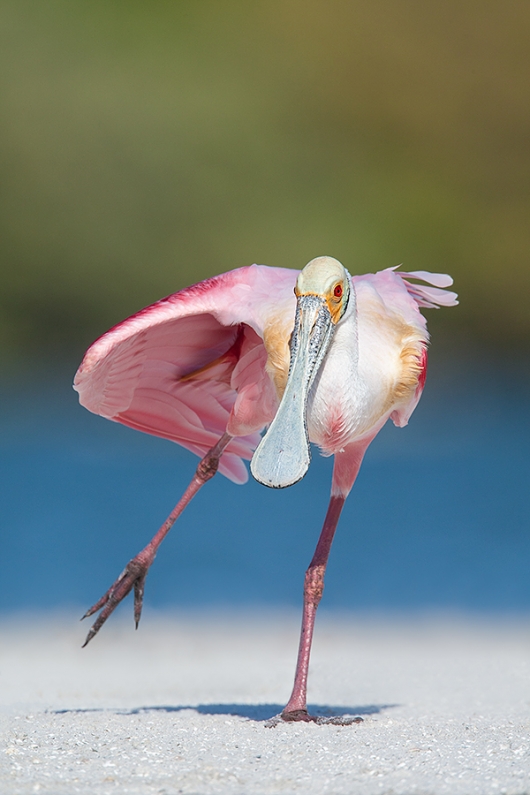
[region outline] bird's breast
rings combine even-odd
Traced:
[[[366,378],[359,366],[359,351],[354,327],[339,328],[320,371],[313,385],[308,402],[307,419],[309,439],[320,447],[324,454],[335,454],[353,442],[365,436],[385,420],[390,410],[389,396],[392,389],[392,378],[381,374],[376,378]]]

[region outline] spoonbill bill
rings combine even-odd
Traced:
[[[356,478],[367,447],[390,417],[398,427],[406,425],[421,396],[426,376],[428,333],[420,307],[454,306],[457,295],[445,289],[453,283],[449,275],[419,271],[404,273],[391,268],[372,274],[351,276],[337,259],[319,256],[300,271],[256,265],[232,270],[166,297],[113,327],[89,348],[74,379],[81,404],[90,411],[126,425],[176,442],[201,457],[195,473],[179,502],[147,546],[127,564],[123,572],[84,617],[100,612],[84,641],[87,645],[123,598],[134,588],[134,618],[139,625],[146,576],[161,543],[188,503],[217,470],[238,484],[249,479],[244,460],[250,460],[250,470],[256,481],[273,488],[285,488],[304,478],[310,464],[310,443],[316,444],[325,455],[334,455],[330,502],[316,550],[305,576],[300,644],[292,694],[280,717],[287,721],[312,719],[306,705],[308,667],[316,611],[322,595],[326,564],[341,511]]]

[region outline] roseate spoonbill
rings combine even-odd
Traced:
[[[420,271],[405,273],[390,268],[377,273],[351,277],[339,261],[330,257],[317,257],[301,271],[252,265],[214,277],[163,299],[112,328],[89,348],[74,380],[81,404],[94,413],[143,431],[175,441],[201,457],[196,473],[171,514],[149,543],[132,561],[85,617],[102,610],[86,637],[85,646],[96,634],[117,605],[133,589],[136,627],[140,619],[145,579],[160,544],[189,501],[218,470],[237,483],[244,483],[248,476],[242,459],[251,459],[250,469],[257,481],[274,488],[288,487],[303,478],[310,464],[310,441],[318,445],[323,453],[334,456],[331,496],[321,535],[305,577],[301,636],[293,692],[281,716],[285,720],[311,720],[306,707],[307,676],[315,615],[323,590],[325,568],[341,510],[357,475],[366,448],[389,418],[399,427],[406,425],[421,395],[426,375],[428,332],[419,307],[455,306],[457,294],[442,289],[452,285],[451,276]]]

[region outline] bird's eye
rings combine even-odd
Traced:
[[[342,285],[340,283],[335,286],[333,293],[334,297],[338,299],[342,297],[343,291]]]

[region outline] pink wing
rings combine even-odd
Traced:
[[[448,274],[432,273],[426,271],[400,272],[396,271],[398,265],[373,274],[367,274],[353,277],[354,284],[359,288],[366,284],[371,286],[389,308],[402,314],[405,320],[413,324],[419,322],[422,328],[426,328],[425,318],[419,313],[418,308],[439,308],[443,306],[454,306],[458,304],[457,294],[444,288],[453,285],[453,280]],[[416,283],[421,280],[431,286]]]
[[[400,427],[406,425],[420,398],[424,387],[427,369],[427,345],[429,337],[425,317],[419,312],[419,307],[438,308],[442,306],[453,306],[458,304],[457,294],[445,289],[453,284],[453,280],[449,275],[423,271],[405,272],[396,272],[396,266],[376,273],[353,277],[357,292],[359,309],[359,325],[363,323],[362,314],[363,296],[377,295],[378,300],[384,305],[390,315],[399,317],[416,332],[418,340],[417,357],[420,370],[417,387],[411,399],[406,403],[395,408],[390,415],[394,423]],[[428,284],[417,284],[418,280]],[[370,332],[365,336],[370,337]]]
[[[178,292],[144,309],[111,329],[88,349],[74,380],[81,404],[91,411],[123,424],[176,442],[202,457],[224,433],[236,407],[239,426],[245,432],[230,443],[220,462],[219,470],[236,483],[246,482],[248,474],[242,459],[250,459],[259,441],[259,432],[273,417],[277,407],[277,399],[265,367],[267,356],[262,340],[263,331],[272,315],[282,312],[294,314],[295,302],[293,291],[298,271],[254,265],[228,272]]]
[[[433,273],[425,271],[415,271],[413,272],[397,272],[396,276],[400,276],[409,295],[418,307],[431,308],[449,307],[459,305],[457,293],[445,289],[453,285],[453,278],[447,274]],[[421,370],[415,394],[411,402],[405,407],[395,411],[391,416],[393,423],[400,427],[407,424],[409,419],[420,399],[425,383],[427,372],[427,366],[428,358],[426,345],[422,351],[420,364]],[[421,280],[431,286],[416,283]]]
[[[433,273],[422,271],[408,272],[397,272],[396,275],[402,278],[408,293],[415,301],[418,307],[433,308],[448,307],[458,305],[457,294],[444,288],[450,287],[453,283],[452,277],[447,274]],[[409,281],[410,279],[419,280],[433,286],[430,287]]]

